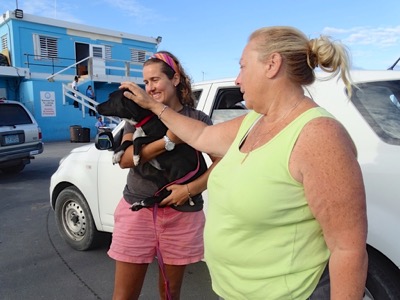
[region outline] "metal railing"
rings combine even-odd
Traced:
[[[71,69],[74,69],[73,74],[83,75],[80,72],[80,67],[84,67],[90,79],[98,76],[94,72],[93,64],[94,60],[100,62],[104,71],[104,76],[111,75],[126,77],[138,77],[136,76],[132,76],[132,73],[141,73],[143,62],[135,62],[126,60],[114,59],[104,59],[91,56],[84,58],[77,62],[74,58],[54,57],[25,53],[26,59],[25,65],[29,68],[36,67],[41,68],[41,73],[51,73],[52,75],[48,76],[46,80],[54,81],[54,77]]]
[[[63,105],[67,105],[67,98],[69,98],[81,105],[82,111],[82,117],[85,118],[86,116],[86,110],[89,111],[89,108],[93,110],[97,113],[96,107],[99,103],[83,94],[80,92],[75,90],[67,85],[63,84]],[[116,117],[103,116],[109,121],[110,124],[119,124],[122,120]]]
[[[42,56],[31,54],[24,54],[26,57],[26,63],[27,67],[37,66],[48,69],[48,71],[42,73],[52,73],[46,79],[51,82],[55,81],[55,77],[72,69],[74,69],[74,74],[77,73],[75,69],[79,71],[79,67],[83,66],[87,67],[87,76],[84,81],[89,80],[95,81],[99,77],[94,72],[94,60],[102,65],[105,76],[109,75],[118,76],[126,78],[133,77],[131,73],[141,73],[143,63],[129,61],[116,59],[105,59],[89,56],[76,62],[75,59],[70,58],[54,57]],[[82,117],[86,118],[86,112],[90,109],[94,110],[97,114],[96,107],[99,103],[88,97],[80,92],[73,89],[70,85],[62,84],[63,105],[67,105],[67,98],[77,102],[81,105],[82,111]],[[118,124],[121,120],[116,117],[110,117],[104,116],[111,124]]]
[[[76,60],[72,58],[58,57],[51,57],[42,55],[38,55],[34,54],[24,53],[24,56],[26,56],[26,62],[24,63],[28,68],[31,66],[42,66],[47,68],[50,67],[54,70],[56,68],[63,68],[69,65],[75,61]]]
[[[92,59],[91,57],[87,57],[75,63],[64,68],[57,72],[52,74],[52,75],[47,77],[46,79],[51,82],[53,82],[55,76],[65,72],[66,71],[72,68],[74,68],[78,65],[82,64],[83,62],[88,61],[88,73],[90,69],[91,71],[92,69]],[[90,72],[91,74],[93,73],[91,72]]]
[[[105,59],[89,56],[76,62],[75,59],[58,57],[53,58],[51,57],[28,54],[24,54],[26,57],[26,64],[28,68],[35,66],[50,69],[47,73],[52,73],[46,79],[52,82],[57,75],[64,73],[69,70],[77,68],[78,72],[75,71],[72,73],[80,75],[78,69],[82,66],[87,67],[87,74],[90,79],[94,79],[94,77],[98,77],[94,72],[94,60],[100,61],[104,72],[103,76],[112,75],[126,77],[138,77],[136,76],[132,76],[132,73],[141,73],[143,62],[134,62],[125,60],[113,59]]]

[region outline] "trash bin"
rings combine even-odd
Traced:
[[[74,125],[70,126],[70,142],[79,142],[80,137],[82,128],[82,126],[78,125]]]
[[[81,128],[81,133],[79,137],[79,142],[90,142],[90,128],[89,128],[83,127],[85,128]]]

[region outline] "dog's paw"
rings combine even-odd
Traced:
[[[140,155],[134,155],[133,157],[133,161],[135,166],[138,166],[140,161]]]
[[[154,167],[159,170],[163,170],[163,169],[160,164],[156,159],[153,159],[148,162]]]
[[[145,207],[144,202],[145,201],[141,201],[137,203],[133,203],[130,208],[133,211],[137,211]]]
[[[120,151],[115,153],[114,154],[112,157],[112,162],[114,165],[119,163],[123,154],[124,154],[124,151]]]

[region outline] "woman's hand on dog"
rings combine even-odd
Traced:
[[[178,206],[183,205],[188,199],[188,193],[185,185],[179,185],[175,184],[170,186],[166,188],[168,191],[171,191],[171,194],[162,200],[160,204],[162,206],[173,206],[171,205]]]
[[[140,106],[146,109],[152,110],[158,105],[162,105],[162,104],[154,100],[151,96],[147,94],[145,90],[144,90],[136,84],[132,82],[122,82],[119,88],[120,89],[128,89],[129,91],[124,91],[124,96],[131,100],[135,102]]]

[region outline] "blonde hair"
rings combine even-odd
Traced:
[[[302,32],[293,27],[281,26],[267,27],[258,29],[250,35],[249,41],[254,40],[256,43],[256,48],[259,53],[259,57],[261,61],[265,61],[271,53],[278,53],[282,56],[287,75],[290,79],[302,85],[311,85],[315,80],[315,74],[314,69],[318,67],[324,71],[332,74],[328,79],[334,77],[339,74],[345,85],[350,97],[351,94],[351,80],[349,72],[349,67],[350,63],[348,51],[344,45],[339,42],[333,41],[327,36],[321,36],[317,38],[309,40]]]

